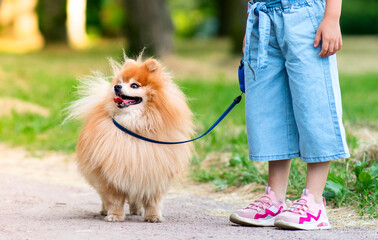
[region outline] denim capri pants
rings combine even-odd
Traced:
[[[326,58],[317,56],[321,50],[321,46],[314,48],[314,40],[317,29],[323,17],[325,9],[325,0],[255,0],[249,3],[244,57],[246,88],[246,117],[250,159],[258,161],[280,160],[300,157],[305,163],[320,162],[349,157],[349,152],[346,142],[345,132],[342,120],[342,108],[336,58],[335,54]]]

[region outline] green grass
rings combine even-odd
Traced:
[[[360,122],[373,124],[377,127],[378,113],[378,97],[377,93],[378,87],[378,74],[349,75],[345,75],[341,74],[340,79],[343,107],[343,116],[345,120],[354,123]]]
[[[76,77],[89,74],[91,69],[109,72],[106,57],[120,58],[122,44],[109,43],[95,50],[75,52],[63,47],[50,48],[41,52],[22,55],[0,54],[0,98],[11,97],[37,104],[50,110],[50,114],[47,118],[37,114],[22,114],[15,112],[8,116],[0,116],[0,141],[16,146],[21,145],[31,151],[50,150],[74,153],[81,122],[73,121],[61,125],[64,118],[62,111],[73,98],[74,87],[77,83]],[[242,101],[216,129],[203,139],[196,142],[196,153],[191,166],[191,177],[198,181],[213,182],[219,191],[230,186],[240,186],[253,182],[267,185],[267,168],[265,163],[258,164],[248,160],[248,149],[245,122],[244,102]],[[346,205],[355,206],[362,215],[377,216],[375,212],[377,198],[376,187],[378,173],[376,159],[364,159],[342,161],[334,161],[331,169],[325,195],[335,206]],[[194,119],[198,135],[209,128],[239,93],[237,79],[203,79],[190,77],[190,78],[179,79],[178,83],[190,100],[189,104],[194,114]],[[378,88],[378,74],[362,74],[356,75],[340,75],[343,101],[344,119],[349,125],[377,127],[378,111],[378,98],[376,92]],[[292,164],[289,187],[289,197],[298,196],[305,182],[306,165],[296,158]],[[180,56],[193,57],[206,60],[205,52],[197,51],[193,53],[181,45],[178,47]],[[359,146],[356,137],[348,134],[348,143],[352,150]],[[217,50],[210,49],[213,58]],[[223,46],[218,41],[217,46]],[[198,48],[204,46],[199,43]]]

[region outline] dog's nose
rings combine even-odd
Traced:
[[[114,88],[115,92],[119,92],[122,88],[122,85],[115,85]]]

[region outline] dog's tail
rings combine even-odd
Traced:
[[[89,113],[93,111],[103,100],[109,94],[110,90],[110,77],[106,77],[103,73],[99,72],[93,72],[92,75],[83,77],[79,79],[79,84],[76,92],[77,100],[75,100],[67,107],[63,111],[64,115],[67,116],[64,120],[62,124],[70,120],[75,119],[83,119],[87,117]]]

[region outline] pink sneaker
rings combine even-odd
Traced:
[[[249,226],[274,226],[274,221],[277,215],[283,211],[283,209],[286,209],[286,205],[285,202],[280,202],[276,197],[274,192],[270,190],[270,187],[266,187],[266,194],[243,209],[238,210],[231,214],[230,221],[237,224]]]
[[[286,229],[299,229],[303,230],[326,229],[330,229],[331,226],[328,220],[325,207],[326,203],[323,197],[323,203],[320,205],[315,202],[314,197],[311,193],[309,193],[308,189],[304,189],[301,198],[293,202],[293,203],[288,209],[283,211],[280,215],[275,218],[274,226]]]

